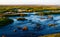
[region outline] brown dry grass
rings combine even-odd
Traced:
[[[60,37],[60,33],[56,33],[58,34],[52,34],[41,36],[37,36],[40,37]]]

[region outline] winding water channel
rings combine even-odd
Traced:
[[[23,17],[29,20],[19,21],[18,22],[17,18],[22,18],[19,16],[9,17],[9,18],[14,20],[14,22],[13,23],[8,25],[1,28],[0,29],[0,37],[3,35],[5,35],[7,37],[37,37],[41,35],[45,35],[55,33],[59,33],[60,31],[60,15],[50,15],[53,16],[53,19],[49,18],[48,20],[47,17],[48,16],[40,16],[33,14],[28,14],[28,16]],[[23,29],[19,29],[17,28],[18,26],[22,28],[25,26],[29,27],[28,28],[28,30],[26,31],[21,30]],[[37,23],[41,25],[39,30],[38,28],[36,31],[36,27]],[[55,28],[54,26],[52,26],[50,27],[48,24],[56,24]],[[41,19],[41,18],[45,18],[46,19]],[[16,30],[16,32],[12,31],[15,30]]]

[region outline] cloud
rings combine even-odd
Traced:
[[[21,5],[22,3],[23,5],[28,4],[28,5],[31,4],[42,5],[60,5],[60,0],[0,0],[0,5],[4,5],[4,4],[8,5],[13,4],[11,5],[15,4],[13,5],[17,4]]]
[[[39,4],[48,5],[60,5],[60,0],[41,0],[41,3]]]

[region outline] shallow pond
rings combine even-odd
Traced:
[[[55,33],[59,33],[60,31],[60,15],[50,15],[53,16],[53,19],[49,18],[48,20],[47,17],[48,16],[40,16],[32,14],[27,15],[29,16],[23,17],[27,19],[28,20],[20,21],[22,20],[18,21],[17,18],[22,18],[19,16],[14,17],[16,16],[13,17],[9,17],[9,18],[14,20],[14,22],[13,23],[8,25],[1,28],[0,29],[0,37],[3,35],[5,35],[7,37],[37,37],[41,35],[45,35]],[[18,29],[18,26],[22,28],[25,26],[28,27],[28,30],[26,31],[21,30],[23,29]],[[40,25],[40,29],[36,29],[36,25],[39,24]],[[49,24],[56,24],[56,26],[49,26]],[[16,30],[16,32],[13,31]],[[40,19],[43,18],[45,19]]]

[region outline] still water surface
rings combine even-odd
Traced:
[[[22,21],[18,21],[17,18],[22,18],[19,16],[9,17],[9,18],[14,20],[14,22],[13,23],[8,25],[1,28],[0,29],[0,37],[3,35],[5,35],[7,37],[37,37],[41,35],[43,35],[55,33],[59,33],[60,31],[60,15],[50,15],[53,16],[53,19],[49,18],[48,20],[47,17],[48,16],[40,16],[32,14],[28,14],[28,16],[23,17],[29,20]],[[29,27],[28,28],[28,30],[26,31],[22,31],[22,29],[18,29],[17,27],[20,26],[22,28],[25,26]],[[37,23],[41,25],[39,30],[38,28],[36,31],[36,27]],[[55,28],[54,26],[52,26],[50,27],[48,24],[56,24]],[[13,31],[15,28],[16,32]],[[45,19],[40,19],[43,18]],[[29,21],[30,20],[32,21]]]

